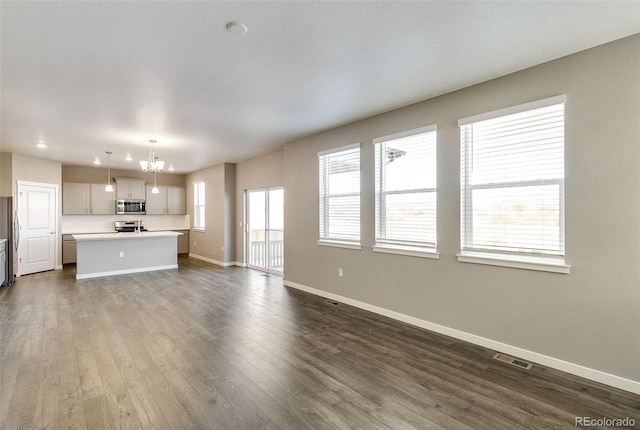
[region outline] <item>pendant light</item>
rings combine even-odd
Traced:
[[[153,193],[151,194],[158,194],[159,192],[159,190],[157,186],[156,180],[157,172],[154,171],[154,185],[151,192]]]
[[[106,151],[106,153],[108,157],[108,167],[107,184],[105,187],[105,192],[113,192],[114,190],[112,185],[111,184],[110,165],[110,155],[113,153],[110,151]]]

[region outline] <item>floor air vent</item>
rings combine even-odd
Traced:
[[[339,302],[331,300],[325,300],[325,303],[336,306],[340,304]]]
[[[494,359],[523,369],[528,370],[533,366],[532,364],[518,359],[504,354],[496,353],[493,357]]]

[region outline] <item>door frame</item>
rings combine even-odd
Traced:
[[[62,268],[58,263],[61,250],[59,249],[60,237],[60,226],[59,207],[60,203],[59,199],[60,195],[60,184],[37,182],[17,180],[14,201],[15,206],[14,211],[16,217],[19,223],[21,213],[20,200],[21,186],[33,186],[37,187],[50,188],[54,189],[54,207],[53,211],[55,231],[54,238],[54,253],[53,257],[54,261],[53,271]],[[15,251],[15,266],[14,264],[16,278],[22,275],[20,271],[19,250],[18,246]]]
[[[269,227],[269,191],[280,189],[284,192],[284,186],[279,185],[274,186],[246,189],[244,191],[244,215],[243,228],[244,266],[250,268],[279,276],[284,276],[284,272],[279,270],[274,270],[269,267],[265,268],[258,266],[250,265],[250,253],[251,251],[249,243],[250,237],[250,227],[249,222],[250,210],[250,204],[248,196],[250,192],[259,192],[261,191],[265,193],[265,242],[268,243],[269,231],[271,230]],[[269,263],[268,259],[270,256],[267,248],[267,267]],[[284,227],[282,231],[284,232]]]

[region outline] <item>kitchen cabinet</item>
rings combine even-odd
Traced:
[[[180,234],[172,231],[156,231],[154,232],[131,233],[77,234],[73,235],[77,243],[76,279],[83,279],[99,277],[110,275],[125,274],[178,268],[177,245],[177,236]],[[121,254],[123,258],[113,257]]]
[[[116,199],[128,199],[145,200],[145,182],[140,180],[132,180],[122,179],[116,178]]]
[[[98,215],[110,215],[115,214],[115,193],[105,191],[105,184],[91,184],[91,214]]]
[[[162,186],[158,186],[159,193],[153,195],[151,186],[146,186],[146,211],[147,215],[158,214],[183,215],[186,213],[185,196],[185,188],[180,187]]]
[[[86,215],[90,214],[91,192],[91,186],[87,183],[63,183],[63,194],[62,198],[63,202],[63,215]]]
[[[177,230],[175,231],[183,234],[179,236],[178,235],[177,244],[177,253],[180,254],[188,254],[189,252],[189,230]]]
[[[76,241],[71,234],[62,234],[62,264],[76,263],[77,255]]]
[[[91,214],[100,215],[106,215],[115,214],[115,198],[113,192],[106,192],[104,189],[106,184],[102,183],[98,184],[80,183],[63,183],[63,193],[62,197],[63,203],[63,215],[87,215]]]

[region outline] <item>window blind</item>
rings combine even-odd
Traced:
[[[436,223],[436,210],[437,202],[436,187],[437,183],[436,134],[436,126],[430,126],[390,136],[374,139],[375,153],[375,204],[376,246],[392,245],[435,249],[437,236]]]
[[[355,144],[329,151],[318,153],[319,161],[319,239],[323,240],[359,243],[360,239],[360,144]]]
[[[483,252],[513,255],[545,257],[564,257],[564,95],[460,121],[461,131],[461,252]]]

